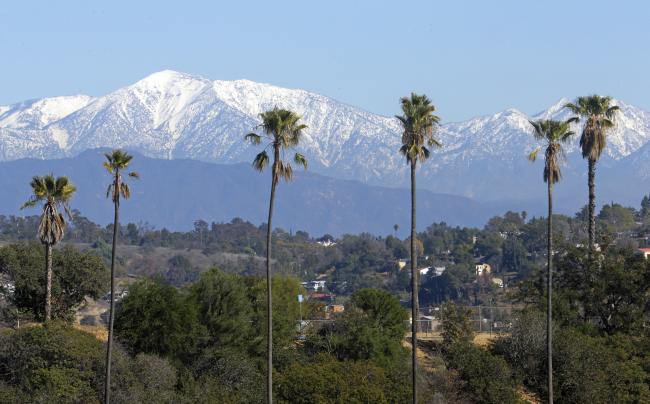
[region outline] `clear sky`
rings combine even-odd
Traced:
[[[104,1],[80,1],[6,1],[0,6],[0,105],[43,96],[74,94],[102,95],[136,81],[153,72],[167,68],[217,79],[243,78],[293,88],[305,88],[386,116],[398,112],[398,98],[412,91],[423,92],[433,99],[444,122],[462,120],[512,107],[534,114],[561,98],[592,93],[609,94],[650,111],[650,1],[450,1],[278,1]]]

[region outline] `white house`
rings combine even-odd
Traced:
[[[475,271],[477,276],[482,276],[483,274],[487,274],[491,273],[491,267],[489,264],[485,263],[480,263],[475,265]]]

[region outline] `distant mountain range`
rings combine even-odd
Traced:
[[[377,115],[318,94],[241,80],[233,81],[216,81],[172,71],[162,71],[103,97],[69,96],[40,99],[0,107],[0,160],[9,161],[23,158],[50,159],[76,156],[85,151],[103,147],[123,147],[153,158],[174,160],[187,159],[216,163],[249,163],[257,150],[242,142],[243,136],[259,124],[258,113],[276,106],[288,108],[300,113],[308,126],[300,148],[310,161],[310,172],[342,180],[355,180],[366,184],[400,188],[408,186],[407,167],[399,154],[400,128],[396,119]],[[545,186],[541,183],[542,163],[530,164],[525,157],[535,146],[528,119],[549,118],[564,119],[570,115],[562,107],[569,99],[562,99],[548,109],[530,117],[514,109],[464,122],[443,124],[437,134],[444,147],[434,152],[431,159],[419,169],[418,185],[433,192],[471,198],[490,211],[507,206],[529,210],[533,214],[543,214]],[[606,151],[598,166],[597,187],[599,202],[616,201],[637,206],[643,195],[650,192],[647,182],[650,170],[650,113],[616,100],[621,109],[615,130],[610,134]],[[564,179],[556,190],[557,210],[572,213],[586,203],[586,165],[579,154],[576,140],[568,145]]]
[[[167,160],[136,156],[131,167],[142,175],[140,180],[132,180],[132,198],[121,205],[122,222],[147,222],[159,228],[164,227],[174,230],[189,230],[196,219],[221,222],[237,217],[259,224],[266,222],[270,173],[257,173],[249,164],[218,164],[185,159]],[[296,171],[294,181],[288,184],[281,183],[278,190],[274,226],[290,231],[305,230],[316,237],[328,233],[336,236],[346,233],[392,234],[394,223],[400,226],[399,234],[405,236],[408,230],[410,209],[408,190],[367,185],[356,181],[335,179],[310,172]],[[104,150],[95,149],[83,152],[75,157],[50,160],[24,159],[0,163],[0,187],[5,195],[0,200],[0,213],[28,215],[41,213],[39,208],[19,210],[20,205],[30,196],[29,181],[33,175],[42,175],[50,172],[70,177],[79,190],[70,205],[97,223],[108,224],[112,219],[112,204],[106,197],[106,187],[110,180],[102,165]],[[445,221],[453,225],[475,226],[482,225],[487,217],[497,212],[497,208],[482,205],[468,198],[434,193],[424,190],[418,194],[420,224],[423,228],[434,222]]]

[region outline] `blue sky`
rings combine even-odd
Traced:
[[[245,78],[281,86],[311,90],[380,114],[391,115],[398,112],[398,98],[412,91],[423,92],[433,99],[444,122],[461,120],[514,107],[528,113],[538,112],[561,98],[591,93],[609,94],[650,111],[650,3],[641,1],[394,1],[227,1],[109,1],[54,1],[5,2],[0,9],[0,105],[32,98],[81,93],[99,96],[136,81],[153,72],[168,68],[216,79]]]

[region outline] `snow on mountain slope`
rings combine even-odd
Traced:
[[[308,126],[300,147],[309,160],[311,170],[339,178],[354,179],[377,185],[403,186],[408,184],[407,166],[397,151],[400,145],[400,128],[396,119],[374,114],[321,95],[298,89],[287,89],[245,80],[218,81],[167,70],[153,74],[134,84],[99,98],[82,96],[49,98],[0,108],[0,159],[9,160],[25,157],[48,158],[75,155],[85,150],[100,147],[121,147],[133,149],[151,157],[168,158],[186,158],[225,163],[250,162],[257,150],[243,142],[243,135],[255,129],[259,122],[259,113],[277,106],[297,111]],[[571,114],[562,106],[569,100],[563,99],[548,109],[532,117],[513,109],[463,122],[443,124],[437,134],[444,147],[434,150],[431,159],[420,167],[420,186],[431,190],[489,200],[534,198],[539,191],[540,165],[526,162],[525,155],[536,146],[528,120],[544,118],[567,119]],[[617,125],[610,135],[602,165],[609,166],[618,164],[650,142],[650,113],[616,100],[622,111],[617,118]],[[568,160],[565,170],[566,183],[578,187],[584,168],[579,155],[576,141],[567,145]],[[640,158],[636,170],[643,170],[650,165]]]
[[[94,98],[84,95],[77,95],[75,96],[64,96],[32,100],[7,106],[0,106],[0,128],[23,129],[40,129],[52,122],[59,120],[72,113],[88,105]]]

